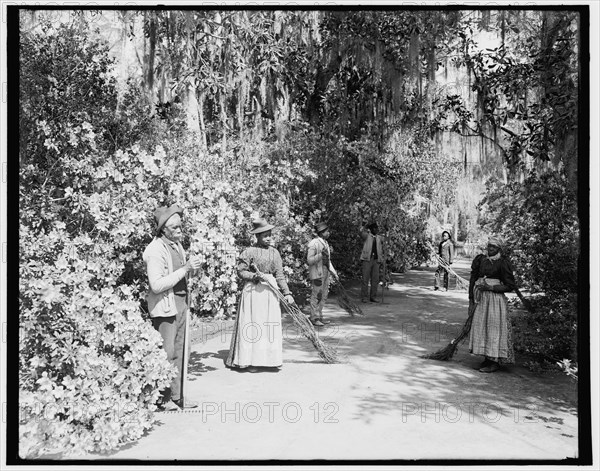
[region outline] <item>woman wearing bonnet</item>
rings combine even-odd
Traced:
[[[253,230],[250,232],[256,236],[256,244],[244,250],[240,256],[237,271],[244,283],[231,342],[230,351],[225,363],[229,367],[244,371],[257,371],[257,367],[278,368],[282,366],[282,332],[280,303],[268,280],[274,285],[276,284],[288,303],[295,304],[284,275],[282,259],[277,249],[272,246],[272,229],[275,227],[263,219],[253,220]]]
[[[476,304],[470,334],[469,348],[471,353],[485,356],[484,362],[479,366],[479,371],[489,373],[495,372],[500,368],[500,364],[514,364],[514,356],[512,340],[512,331],[508,313],[507,297],[503,293],[513,291],[516,286],[512,267],[510,263],[502,254],[503,243],[499,237],[489,237],[486,254],[479,254],[472,263],[469,291],[469,300]]]

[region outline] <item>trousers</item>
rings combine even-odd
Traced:
[[[363,260],[362,265],[362,277],[361,294],[361,298],[365,299],[369,297],[372,298],[376,298],[379,282],[379,268],[380,264],[377,259],[373,259],[369,260]],[[370,288],[370,296],[368,295],[369,291],[369,281],[371,285]]]
[[[318,319],[322,319],[322,313],[323,307],[327,299],[329,290],[330,279],[328,270],[324,268],[323,273],[323,277],[320,279],[316,279],[312,280],[312,290],[310,298],[310,318],[314,321]]]
[[[183,369],[184,361],[188,361],[184,357],[184,345],[186,318],[188,311],[187,307],[180,312],[179,309],[176,316],[151,318],[154,327],[161,335],[163,339],[163,347],[167,354],[167,360],[177,368],[177,375],[172,381],[170,387],[162,391],[163,402],[167,402],[170,400],[179,401],[181,399],[181,394],[183,382]],[[189,346],[189,335],[187,341]]]

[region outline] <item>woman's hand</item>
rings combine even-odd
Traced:
[[[486,279],[484,277],[483,282],[484,283],[479,286],[479,289],[482,291],[493,291],[493,287],[487,283]]]
[[[254,277],[253,277],[252,281],[256,284],[262,281],[264,281],[264,276],[260,273],[255,273]]]
[[[292,305],[294,305],[296,304],[294,299],[292,295],[290,294],[286,294],[284,298],[286,302]]]

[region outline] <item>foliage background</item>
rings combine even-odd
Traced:
[[[578,235],[576,186],[578,68],[577,16],[571,12],[467,11],[149,11],[114,12],[108,28],[95,28],[106,16],[72,12],[68,18],[21,12],[19,109],[19,278],[21,455],[34,457],[58,450],[68,452],[108,450],[135,439],[151,427],[158,392],[174,374],[148,320],[144,298],[148,286],[140,254],[153,237],[152,211],[158,206],[176,202],[185,208],[185,249],[204,256],[203,275],[192,282],[194,315],[220,319],[234,316],[239,288],[235,272],[236,255],[250,243],[251,220],[260,215],[276,225],[275,237],[295,298],[302,304],[306,295],[305,248],[316,222],[326,220],[332,229],[333,262],[344,278],[358,278],[359,226],[376,220],[389,238],[388,268],[402,272],[427,261],[441,229],[451,229],[458,238],[476,242],[495,232],[506,237],[521,286],[536,294],[537,313],[516,319],[517,348],[540,359],[576,359]],[[120,29],[121,58],[107,44],[105,31]],[[140,62],[131,71],[124,51],[133,49]],[[490,32],[499,43],[494,49],[482,46]],[[469,86],[451,90],[446,86],[454,79]]]

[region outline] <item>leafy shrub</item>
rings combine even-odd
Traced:
[[[40,32],[24,32],[21,43],[20,118],[20,312],[20,431],[22,456],[35,457],[54,451],[72,452],[109,450],[137,438],[152,425],[158,391],[169,383],[174,374],[162,349],[160,335],[154,331],[143,310],[148,285],[141,254],[154,235],[153,211],[159,206],[177,203],[184,208],[185,250],[204,255],[203,274],[191,280],[192,314],[222,318],[235,314],[239,287],[235,270],[238,253],[250,243],[251,219],[261,215],[277,226],[274,234],[294,296],[302,303],[307,291],[306,247],[317,221],[325,218],[332,228],[333,262],[344,274],[358,274],[358,255],[363,244],[357,231],[366,218],[388,225],[392,266],[403,270],[425,257],[425,225],[410,203],[412,192],[425,190],[432,181],[428,172],[417,178],[403,170],[398,155],[380,154],[372,140],[353,142],[311,131],[300,125],[287,133],[285,142],[230,138],[227,145],[203,149],[194,136],[187,135],[175,114],[167,120],[159,119],[134,82],[119,98],[106,45],[88,38],[84,27],[43,25]]]
[[[514,344],[515,350],[541,361],[547,360],[555,363],[560,360],[568,358],[577,361],[577,297],[571,293],[564,293],[553,297],[536,297],[531,299],[532,304],[535,312],[522,311],[513,318],[514,330]]]
[[[518,285],[540,295],[531,299],[537,313],[524,313],[516,319],[515,349],[533,355],[541,361],[548,360],[554,363],[564,358],[576,359],[577,304],[579,245],[579,226],[576,195],[563,174],[532,172],[523,183],[513,182],[506,185],[496,181],[489,182],[487,195],[481,204],[483,224],[487,231],[503,235],[507,242],[505,251],[513,263]]]
[[[159,390],[169,384],[174,372],[161,347],[162,337],[142,318],[139,305],[131,295],[131,288],[126,285],[115,286],[112,271],[101,257],[88,256],[103,248],[86,235],[72,239],[64,230],[64,224],[59,222],[48,234],[33,233],[26,227],[21,228],[20,279],[19,293],[20,315],[20,454],[24,457],[35,457],[41,454],[56,452],[72,453],[113,449],[122,443],[137,439],[151,426]]]

